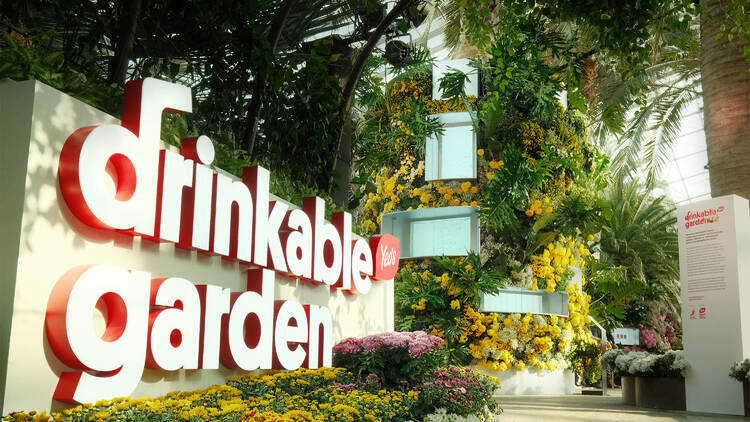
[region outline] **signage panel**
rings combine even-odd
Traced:
[[[77,403],[122,396],[158,396],[170,391],[207,387],[241,371],[272,368],[289,369],[330,365],[332,345],[341,338],[393,330],[393,276],[398,269],[399,240],[390,235],[374,236],[369,242],[351,233],[351,214],[335,212],[330,223],[325,220],[325,203],[319,198],[306,198],[301,209],[268,193],[270,173],[261,167],[246,168],[240,180],[212,167],[215,154],[210,138],[204,135],[184,140],[180,151],[166,147],[159,141],[161,112],[191,112],[191,89],[152,78],[126,85],[122,123],[66,95],[34,81],[0,83],[0,124],[2,140],[0,195],[5,199],[0,224],[7,249],[0,258],[0,308],[4,316],[0,329],[0,411],[59,408],[63,402]]]
[[[680,261],[683,337],[686,358],[690,364],[686,377],[686,396],[687,410],[692,411],[744,415],[742,384],[728,376],[728,369],[732,363],[750,355],[750,245],[750,208],[746,199],[733,195],[729,195],[678,207],[677,213]]]

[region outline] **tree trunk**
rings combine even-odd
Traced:
[[[344,126],[349,119],[354,97],[356,85],[367,63],[368,59],[372,53],[381,37],[385,34],[389,26],[412,4],[412,0],[399,0],[393,7],[383,20],[370,35],[367,41],[358,54],[351,71],[347,78],[342,91],[337,120],[341,125],[339,132],[335,151],[338,155],[334,160],[331,171],[336,170],[345,136]],[[329,180],[329,188],[334,183],[333,176]],[[348,185],[348,181],[344,183]]]
[[[726,38],[716,39],[720,26],[725,20],[725,9],[730,0],[701,0],[704,10],[701,19],[701,76],[704,106],[704,120],[708,157],[708,166],[712,193],[714,197],[730,194],[736,194],[745,198],[750,198],[750,74],[746,72],[750,65],[742,53],[742,45],[740,41],[728,42]]]
[[[258,131],[259,120],[263,97],[264,96],[271,63],[267,63],[260,67],[257,74],[255,76],[252,97],[247,119],[249,128],[248,133],[244,141],[244,148],[247,152],[248,156],[252,157]],[[286,0],[281,6],[275,16],[270,29],[268,37],[269,47],[272,55],[274,54],[287,18],[296,0]]]
[[[120,19],[120,28],[117,42],[115,46],[115,53],[109,64],[108,75],[108,83],[122,84],[126,76],[130,52],[134,43],[138,20],[140,18],[142,6],[142,0],[129,0],[120,5],[123,9]]]

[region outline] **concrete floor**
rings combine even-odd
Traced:
[[[709,414],[699,414],[680,411],[668,411],[638,408],[631,406],[623,405],[619,390],[610,390],[607,397],[578,395],[566,396],[501,396],[497,397],[504,411],[497,420],[501,422],[535,422],[546,421],[565,422],[594,421],[661,422],[684,421],[697,422],[720,421],[750,421],[750,418],[735,416],[724,416]]]

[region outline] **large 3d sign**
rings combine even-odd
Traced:
[[[58,176],[63,199],[76,218],[90,227],[126,233],[233,260],[248,269],[247,291],[235,292],[213,285],[196,285],[183,278],[157,278],[139,268],[126,269],[104,264],[72,268],[55,286],[48,302],[45,324],[50,347],[62,362],[76,371],[62,373],[53,398],[70,402],[93,402],[100,398],[130,395],[140,380],[144,367],[167,370],[228,367],[246,370],[327,366],[331,364],[332,316],[326,307],[274,300],[275,273],[337,288],[353,294],[367,294],[373,280],[392,279],[398,267],[399,241],[391,235],[375,236],[369,242],[352,236],[352,216],[346,212],[334,213],[330,223],[325,220],[325,203],[319,198],[306,198],[300,210],[269,198],[269,172],[261,167],[245,168],[241,182],[211,169],[215,149],[206,136],[183,140],[180,154],[160,147],[161,112],[192,112],[190,88],[150,78],[126,84],[122,124],[79,128],[66,140],[60,156]],[[101,337],[93,330],[91,318],[95,307],[103,308],[107,326]]]

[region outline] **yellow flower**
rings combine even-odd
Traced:
[[[474,187],[471,187],[471,193],[474,194],[478,193],[478,188],[476,186],[472,186]]]
[[[451,309],[457,310],[461,308],[460,301],[456,299],[455,299],[451,301],[450,305]]]
[[[479,156],[483,156],[484,154],[484,149],[478,149],[477,151],[477,155]]]
[[[471,203],[469,205],[472,207],[477,207],[478,205],[477,201],[471,201]]]
[[[469,264],[468,263],[465,267],[466,272],[467,271],[470,271],[474,268]]]
[[[496,175],[492,172],[487,172],[486,175],[487,179],[490,180],[494,178],[495,176]]]
[[[587,236],[587,240],[589,241],[593,241],[594,240],[594,236],[590,234]]]

